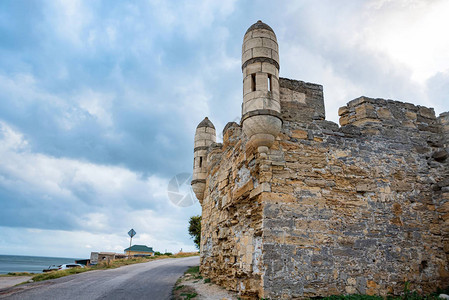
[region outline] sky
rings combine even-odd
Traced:
[[[245,30],[259,19],[274,28],[280,48],[280,76],[324,85],[326,119],[338,122],[337,108],[360,96],[399,100],[435,108],[437,115],[449,109],[449,41],[447,37],[449,2],[444,0],[288,1],[186,1],[52,0],[2,0],[0,4],[0,254],[32,255],[88,258],[91,251],[123,251],[129,244],[128,232],[132,227],[137,233],[132,244],[144,244],[162,252],[195,251],[195,246],[187,231],[189,217],[202,213],[197,199],[191,206],[181,206],[169,200],[170,180],[181,177],[179,194],[191,195],[188,186],[182,182],[192,172],[194,131],[198,123],[207,115],[215,125],[218,136],[227,122],[240,120],[242,99],[241,47]]]

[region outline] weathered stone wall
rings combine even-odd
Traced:
[[[262,209],[260,200],[250,193],[259,187],[257,180],[258,176],[253,156],[246,156],[245,150],[245,139],[241,139],[242,135],[241,127],[235,123],[228,123],[224,130],[223,137],[223,145],[215,144],[210,148],[208,156],[208,177],[206,183],[205,197],[202,206],[201,269],[202,276],[231,290],[240,291],[247,296],[255,296],[261,293],[262,286],[261,277],[263,267],[261,258],[262,234]]]
[[[204,277],[248,297],[287,298],[357,293],[385,295],[389,293],[398,294],[403,290],[405,282],[410,282],[409,288],[421,292],[429,292],[449,282],[448,262],[449,248],[449,171],[446,147],[448,134],[449,114],[436,118],[433,109],[395,101],[362,97],[354,100],[339,110],[341,127],[324,119],[324,105],[322,87],[318,85],[280,78],[281,113],[283,121],[282,131],[264,159],[246,146],[247,139],[237,123],[229,123],[224,130],[223,145],[215,144],[208,149],[206,187],[202,217],[201,270]]]
[[[444,249],[443,236],[447,236],[448,232],[441,222],[439,210],[443,205],[443,199],[433,192],[432,186],[443,179],[445,165],[432,159],[432,154],[441,149],[438,143],[441,137],[433,110],[404,103],[362,97],[351,102],[340,110],[342,128],[328,122],[316,121],[306,124],[295,122],[284,122],[282,137],[270,152],[272,175],[271,192],[263,197],[264,211],[263,234],[263,259],[266,266],[264,277],[265,297],[280,298],[303,297],[347,293],[376,294],[399,293],[403,290],[405,281],[410,282],[410,288],[422,292],[429,292],[449,281],[447,259]]]

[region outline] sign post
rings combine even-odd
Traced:
[[[131,229],[128,233],[128,234],[130,237],[130,247],[131,249],[132,241],[133,236],[137,235],[136,234],[136,231],[133,229]],[[129,256],[130,251],[129,249],[128,254],[128,259],[130,255]]]

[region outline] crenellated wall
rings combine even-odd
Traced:
[[[448,263],[448,248],[449,220],[445,216],[448,194],[435,191],[435,183],[447,184],[447,163],[443,161],[437,162],[431,155],[441,150],[439,127],[432,109],[394,101],[361,97],[350,102],[340,110],[342,128],[319,119],[308,123],[294,121],[284,122],[282,137],[272,148],[269,155],[272,173],[271,192],[263,198],[264,214],[263,237],[263,259],[266,266],[264,277],[264,297],[280,298],[324,296],[334,294],[398,294],[403,291],[405,282],[409,282],[411,289],[426,293],[433,291],[449,282]]]
[[[436,118],[434,109],[397,101],[362,97],[353,100],[339,109],[340,125],[325,120],[324,94],[321,85],[279,77],[279,61],[277,39],[271,27],[259,21],[249,28],[245,35],[242,50],[243,100],[241,124],[230,122],[223,129],[223,144],[215,144],[215,128],[207,118],[199,124],[195,138],[195,163],[193,187],[202,204],[201,269],[202,276],[228,289],[239,292],[242,299],[284,299],[318,297],[340,294],[399,295],[406,289],[423,293],[429,293],[449,285],[449,111]],[[210,133],[204,138],[203,125]],[[201,140],[207,140],[203,146],[196,146]],[[205,164],[196,164],[201,156]]]
[[[448,120],[445,113],[437,119],[432,109],[402,102],[362,97],[351,101],[339,110],[341,127],[324,119],[324,104],[321,86],[282,78],[280,84],[283,127],[266,158],[246,148],[247,138],[237,123],[228,123],[223,132],[223,144],[214,144],[208,149],[206,189],[203,205],[201,256],[201,271],[204,277],[248,298],[287,298],[359,293],[373,295],[401,294],[407,281],[410,289],[425,293],[433,291],[449,282],[448,258],[449,252],[449,183],[447,155],[434,155],[444,150],[443,132]]]

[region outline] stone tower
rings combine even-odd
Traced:
[[[193,176],[191,184],[194,192],[199,201],[202,202],[204,194],[205,186],[205,179],[207,175],[206,165],[206,161],[207,149],[211,144],[216,142],[216,133],[215,128],[212,122],[205,116],[205,119],[198,124],[196,131],[194,141],[194,157]]]
[[[280,116],[279,70],[279,57],[278,46],[276,36],[272,28],[259,20],[248,29],[244,37],[242,52],[243,94],[242,117],[243,130],[250,140],[249,145],[257,149],[261,153],[266,153],[273,143],[275,138],[280,132],[282,125],[282,120]]]

